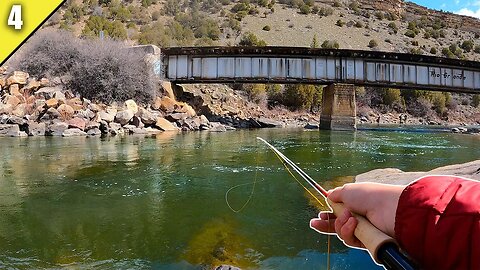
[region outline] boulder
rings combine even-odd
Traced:
[[[84,119],[77,117],[75,117],[71,119],[67,122],[69,128],[78,129],[84,131],[86,126],[86,121]]]
[[[23,91],[27,91],[31,93],[30,91],[33,91],[41,87],[42,86],[40,82],[34,79],[31,80],[30,79],[27,85],[23,87]]]
[[[53,136],[62,136],[64,132],[64,131],[68,129],[68,124],[63,122],[53,122],[53,123],[47,126],[46,135]]]
[[[44,123],[38,123],[34,121],[28,121],[27,125],[26,126],[26,133],[30,136],[44,136],[46,132],[46,124]]]
[[[92,128],[94,129],[90,129],[87,131],[87,135],[90,136],[97,136],[102,134],[101,130],[98,128]]]
[[[87,133],[77,128],[70,128],[66,130],[62,133],[63,138],[64,137],[83,136],[87,136]]]
[[[128,109],[123,111],[117,112],[117,114],[115,116],[115,121],[123,126],[127,124],[134,116],[134,112],[132,110]]]
[[[86,131],[93,129],[100,129],[101,124],[99,122],[89,121],[90,122],[86,123],[85,128]]]
[[[7,119],[7,124],[13,124],[21,126],[26,124],[27,122],[26,120],[21,117],[10,115]]]
[[[53,98],[49,99],[45,101],[45,106],[46,104],[47,108],[56,108],[58,105],[58,100],[56,98]]]
[[[196,113],[194,109],[189,105],[185,103],[181,103],[179,107],[176,110],[175,108],[175,112],[184,113],[185,113],[189,116],[187,117],[192,117],[196,116]]]
[[[309,123],[311,122],[307,123],[304,127],[304,129],[308,129],[317,130],[319,129],[319,124],[317,123]]]
[[[167,97],[175,101],[175,96],[171,83],[167,81],[163,81],[162,80],[161,85]]]
[[[87,110],[79,110],[76,115],[76,116],[86,119],[91,120],[95,118],[96,114],[92,111],[89,109],[85,109]]]
[[[14,124],[0,124],[0,136],[19,136],[20,130],[19,126]]]
[[[59,87],[45,87],[41,88],[35,92],[35,96],[38,98],[43,98],[47,100],[53,98],[55,93],[61,91],[61,88]]]
[[[6,85],[11,86],[9,85],[15,84],[26,85],[27,83],[27,79],[29,78],[29,74],[21,71],[14,71],[12,75],[7,78]]]
[[[182,125],[182,128],[184,128],[187,130],[198,130],[200,129],[201,121],[199,117],[194,117],[196,118],[191,118],[185,119]]]
[[[105,111],[100,111],[98,114],[98,116],[101,118],[99,119],[105,121],[109,123],[114,121],[115,118],[115,114],[111,115],[113,114],[108,113]]]
[[[4,86],[5,88],[6,82],[5,78],[1,78],[0,76],[0,91]]]
[[[137,127],[133,125],[128,124],[123,126],[124,131],[130,134],[131,134],[135,133],[133,132],[136,127],[137,129]]]
[[[88,103],[87,108],[93,111],[94,112],[98,112],[103,111],[103,108],[100,106],[96,104],[92,103],[90,104],[89,105]],[[85,98],[84,101],[86,100]]]
[[[5,99],[5,104],[8,104],[12,106],[12,108],[15,108],[19,103],[20,105],[21,101],[18,97],[11,95],[7,95]]]
[[[42,87],[46,87],[50,85],[50,81],[46,78],[41,78],[40,81],[40,86]]]
[[[13,106],[10,104],[6,104],[0,103],[0,116],[1,114],[5,114],[9,115],[11,114],[13,110]]]
[[[173,113],[166,116],[165,115],[165,119],[166,119],[172,122],[176,122],[180,120],[184,120],[184,119],[188,118],[188,114],[184,113]]]
[[[135,101],[131,99],[124,102],[126,108],[130,110],[135,114],[138,112],[139,108]]]
[[[21,95],[20,91],[19,90],[19,85],[17,84],[12,84],[11,86],[10,84],[9,91],[10,95],[17,96],[17,95]]]
[[[26,104],[22,103],[22,104],[17,105],[13,111],[12,110],[12,115],[19,117],[23,117],[28,114],[27,113],[28,106]]]
[[[147,125],[151,125],[156,123],[156,119],[154,115],[149,111],[146,109],[140,107],[136,115],[140,118],[143,123]]]
[[[57,109],[57,110],[60,115],[64,120],[68,120],[72,118],[74,114],[74,111],[72,107],[66,104],[61,104]]]
[[[218,122],[210,122],[211,128],[210,126],[209,131],[216,132],[225,132],[227,131],[226,127],[222,124]]]
[[[283,127],[283,122],[278,121],[271,119],[266,118],[264,117],[260,117],[257,121],[261,126],[262,127],[268,127],[266,128],[275,127]]]
[[[108,124],[109,128],[108,130],[110,134],[115,135],[119,135],[124,134],[124,131],[120,123],[111,122]]]
[[[144,126],[144,125],[141,120],[138,116],[133,116],[131,120],[130,121],[131,124],[138,128],[143,128]]]
[[[166,119],[162,117],[158,117],[155,125],[160,129],[164,131],[175,131],[179,129],[172,123]]]
[[[75,110],[73,111],[79,111],[83,109],[84,107],[83,101],[79,98],[77,97],[73,97],[75,98],[67,99],[65,103],[70,106]]]
[[[216,266],[215,270],[242,270],[241,268],[229,265],[221,265],[217,267]]]
[[[452,128],[451,131],[453,133],[460,133],[460,132],[459,128]]]
[[[43,121],[56,119],[60,117],[61,116],[57,109],[53,108],[49,108],[41,118],[40,120]]]
[[[161,110],[168,113],[174,112],[175,108],[175,107],[177,103],[176,101],[168,97],[165,96],[161,98],[159,108]]]

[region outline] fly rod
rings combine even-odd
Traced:
[[[358,224],[355,230],[354,235],[363,243],[370,255],[376,263],[381,265],[385,268],[391,270],[413,270],[415,269],[414,265],[400,250],[394,239],[378,229],[364,217],[355,213],[351,214],[358,220]],[[322,195],[334,214],[337,216],[345,211],[345,207],[343,203],[336,203],[329,200],[327,191],[293,162],[263,138],[257,137],[257,139],[263,142],[280,158],[282,162],[286,164],[298,174],[317,192]]]

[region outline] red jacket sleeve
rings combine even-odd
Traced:
[[[473,181],[451,176],[429,176],[420,179],[406,187],[400,197],[395,220],[395,234],[400,246],[424,269],[480,269],[480,182]]]

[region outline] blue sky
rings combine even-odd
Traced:
[[[414,3],[434,9],[439,10],[443,10],[453,12],[458,14],[470,16],[480,18],[480,0],[409,0]]]

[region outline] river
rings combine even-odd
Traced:
[[[446,133],[357,131],[353,132],[308,131],[292,129],[264,129],[260,130],[244,130],[221,133],[198,132],[181,134],[165,133],[151,137],[69,138],[0,138],[0,255],[0,269],[93,269],[201,269],[205,265],[232,264],[247,269],[327,269],[327,256],[331,257],[331,269],[376,269],[366,252],[346,248],[333,236],[329,255],[327,237],[316,233],[308,228],[309,219],[316,216],[317,210],[298,183],[287,173],[271,151],[254,138],[260,136],[270,141],[315,179],[331,188],[352,180],[351,176],[377,168],[394,167],[404,170],[428,170],[440,166],[471,161],[480,157],[480,136],[460,135]],[[241,185],[229,193],[229,203],[234,208],[240,208],[248,199],[253,187],[256,182],[251,199],[244,209],[237,214],[228,208],[224,194],[234,186]]]

